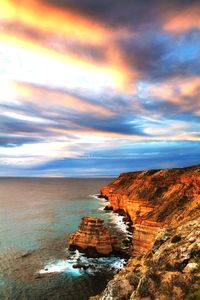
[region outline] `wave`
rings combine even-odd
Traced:
[[[37,272],[37,274],[42,275],[54,273],[65,273],[71,276],[77,277],[86,274],[94,274],[98,272],[105,271],[111,271],[114,273],[123,268],[125,263],[125,259],[114,256],[95,258],[88,258],[82,253],[77,250],[75,252],[69,251],[67,248],[66,259],[57,259],[49,261],[42,269]],[[126,234],[127,237],[131,236],[128,226],[124,220],[123,217],[111,211],[106,213],[111,221],[109,222],[122,232]],[[99,194],[89,195],[89,196],[95,199],[98,199],[100,207],[99,210],[104,210],[105,206],[110,203],[104,198],[100,198]]]
[[[132,237],[132,233],[130,232],[130,228],[128,224],[124,221],[124,217],[118,214],[119,213],[115,213],[112,211],[106,211],[107,215],[108,213],[111,220],[111,223],[115,225],[119,230],[126,234],[126,236],[131,238]],[[99,197],[99,194],[96,194],[92,195],[88,195],[91,197],[99,200],[99,203],[100,207],[98,210],[103,212],[105,207],[110,205],[110,202],[105,198]]]
[[[43,275],[53,273],[65,273],[71,276],[75,276],[75,277],[83,275],[86,273],[89,274],[94,274],[100,271],[109,271],[116,272],[124,267],[125,261],[125,259],[113,256],[108,257],[94,258],[88,258],[82,253],[80,253],[77,249],[74,254],[68,250],[68,254],[69,258],[65,260],[57,260],[51,261],[45,265],[45,267],[37,272],[37,274]]]
[[[130,232],[130,228],[128,224],[124,221],[124,216],[122,216],[118,214],[111,211],[110,213],[110,217],[112,221],[110,222],[112,223],[121,231],[126,234],[127,237],[132,237],[132,233]]]
[[[100,208],[97,210],[101,211],[104,211],[105,206],[109,205],[109,201],[107,199],[100,197],[99,198],[100,194],[94,194],[92,195],[88,195],[91,197],[95,199],[99,200],[99,202]]]
[[[96,199],[101,199],[99,198],[100,194],[91,194],[88,196]]]

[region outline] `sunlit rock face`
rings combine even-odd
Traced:
[[[198,206],[200,199],[200,166],[196,166],[188,168],[174,169],[155,170],[139,172],[126,173],[122,174],[112,183],[104,187],[101,191],[101,195],[109,200],[110,204],[114,211],[122,209],[129,215],[133,223],[133,249],[132,251],[134,255],[140,255],[146,253],[152,247],[156,237],[161,230],[170,226],[177,227],[181,222],[193,219],[197,216]]]
[[[159,300],[171,300],[200,299],[199,281],[200,269],[200,165],[188,168],[161,170],[130,173],[120,175],[115,181],[101,190],[101,195],[107,198],[114,210],[123,209],[130,217],[133,223],[133,247],[132,256],[128,261],[124,269],[119,272],[108,284],[105,290],[100,295],[89,298],[92,300],[104,300],[108,299],[117,300],[142,300],[146,299]]]
[[[104,225],[104,221],[95,217],[83,217],[80,225],[77,231],[70,236],[68,241],[69,247],[69,249],[73,250],[74,249],[78,249],[84,251],[88,256],[109,255],[113,250],[113,246],[116,241],[114,237],[113,238],[107,229]]]
[[[125,268],[118,273],[108,284],[106,288],[101,295],[89,298],[92,300],[104,300],[108,299],[117,300],[142,300],[146,299],[159,300],[171,300],[200,299],[199,283],[198,279],[200,275],[200,217],[195,220],[189,221],[175,228],[170,228],[164,229],[159,233],[151,250],[145,255],[141,257],[134,257],[130,258]],[[186,298],[186,295],[190,295],[190,297]]]

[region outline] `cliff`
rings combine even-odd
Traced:
[[[133,224],[133,233],[132,256],[129,260],[124,270],[120,271],[113,280],[109,282],[104,292],[99,296],[94,297],[91,299],[112,300],[138,300],[142,299],[171,300],[184,299],[189,292],[193,294],[186,299],[200,299],[199,285],[200,257],[200,166],[194,166],[189,168],[175,169],[155,170],[122,174],[113,182],[105,187],[101,191],[101,196],[106,198],[110,201],[110,206],[115,212],[123,210],[129,217]]]
[[[133,225],[133,254],[136,255],[144,254],[151,249],[156,237],[161,230],[170,226],[175,228],[180,224],[189,220],[195,219],[199,215],[200,191],[200,165],[188,168],[156,170],[127,173],[122,174],[112,183],[104,187],[101,191],[101,195],[109,200],[110,204],[114,211],[123,210],[131,218]]]
[[[108,255],[113,251],[113,247],[116,242],[116,238],[110,235],[109,231],[107,229],[104,225],[104,221],[95,217],[83,217],[80,225],[77,231],[70,236],[68,241],[69,247],[69,249],[73,250],[77,249],[82,251],[86,253],[87,256],[94,257],[100,255]]]

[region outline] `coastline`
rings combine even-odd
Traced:
[[[53,259],[45,264],[41,269],[36,272],[35,277],[39,279],[39,278],[59,274],[65,274],[74,278],[75,279],[80,277],[89,276],[96,276],[97,273],[102,272],[106,272],[108,276],[111,280],[120,270],[123,270],[125,265],[127,261],[130,256],[123,255],[119,252],[120,253],[115,252],[108,256],[96,257],[97,258],[88,257],[81,251],[78,250],[70,251],[67,246],[66,252],[66,258],[60,259]],[[89,195],[93,198],[100,204],[98,210],[102,211],[109,219],[109,229],[115,233],[117,232],[125,238],[129,238],[131,235],[129,228],[124,219],[124,217],[118,214],[111,211],[109,212],[105,211],[104,209],[106,205],[106,199],[99,197],[99,194]],[[106,287],[106,283],[102,289],[102,290]]]
[[[122,211],[131,218],[133,225],[133,232],[132,255],[125,266],[108,284],[105,290],[99,295],[89,299],[98,300],[110,299],[114,300],[125,299],[157,299],[171,300],[184,299],[188,294],[195,297],[190,299],[199,299],[200,295],[200,286],[198,280],[200,273],[200,230],[200,212],[198,208],[200,197],[200,165],[194,167],[175,169],[153,170],[141,172],[124,173],[111,183],[102,188],[100,197],[105,198],[114,211]]]
[[[94,262],[97,266],[90,274],[90,270],[82,271],[80,276],[73,276],[69,273],[65,272],[57,272],[41,275],[37,273],[49,264],[53,267],[58,267],[57,271],[66,267],[65,261],[67,257],[66,251],[68,235],[75,231],[79,224],[81,217],[85,215],[95,215],[100,218],[102,215],[100,211],[98,202],[88,196],[93,194],[110,181],[101,179],[77,180],[62,179],[28,180],[22,181],[17,179],[16,181],[7,179],[0,182],[1,186],[1,230],[1,252],[0,261],[2,268],[0,268],[0,299],[7,299],[5,298],[20,300],[24,297],[31,300],[38,299],[57,299],[58,296],[64,300],[67,294],[69,300],[80,299],[86,300],[90,295],[96,294],[105,288],[107,281],[113,277],[113,272],[119,267],[119,260],[110,259],[101,261],[101,266],[98,268],[98,261]],[[8,216],[13,221],[8,223]],[[77,284],[82,288],[76,289]]]
[[[130,256],[130,249],[132,241],[133,233],[132,223],[128,215],[123,211],[113,211],[113,209],[107,209],[110,203],[108,199],[105,198],[107,197],[102,197],[101,194],[98,194],[97,197],[101,202],[103,207],[99,208],[107,214],[108,214],[110,219],[112,220],[111,223],[115,229],[116,228],[119,232],[121,236],[119,240],[119,247],[118,252],[116,249],[116,254],[123,257],[129,258]]]
[[[98,209],[110,215],[110,217],[113,221],[113,225],[116,226],[125,234],[132,237],[132,232],[131,227],[132,229],[132,224],[130,224],[130,221],[125,213],[124,214],[120,214],[120,212],[114,212],[113,209],[111,209],[107,210],[106,207],[110,204],[109,200],[104,197],[101,196],[101,194],[98,194],[94,195],[94,198],[100,200],[100,205],[102,206]]]

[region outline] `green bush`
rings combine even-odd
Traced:
[[[196,290],[198,291],[193,292],[186,296],[185,300],[200,300],[200,290]]]

